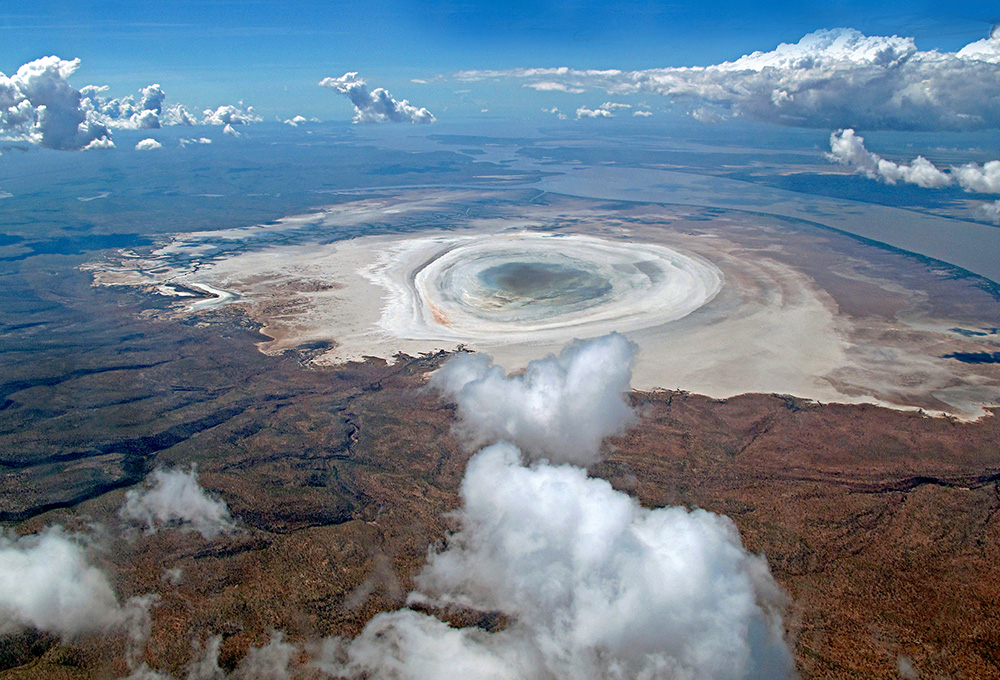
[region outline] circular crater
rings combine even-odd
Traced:
[[[490,292],[485,304],[491,302],[498,307],[522,307],[534,305],[556,306],[597,300],[611,290],[611,284],[592,272],[558,264],[518,261],[493,266],[481,272],[478,277],[484,289]]]
[[[489,319],[514,323],[575,311],[601,304],[614,289],[613,281],[593,263],[559,254],[541,252],[506,251],[482,254],[463,262],[456,262],[443,271],[437,290],[440,297],[436,304],[446,307],[460,306],[462,311]]]
[[[571,334],[586,335],[614,330],[626,331],[660,325],[686,316],[713,298],[723,285],[722,271],[703,258],[654,244],[616,242],[582,235],[530,234],[490,235],[409,239],[394,246],[366,275],[389,292],[380,323],[382,329],[398,337],[469,341],[518,342],[528,339],[550,339]]]

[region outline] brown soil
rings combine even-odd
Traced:
[[[267,358],[252,349],[260,337],[227,311],[211,329],[150,323],[140,335],[97,312],[68,330],[88,333],[88,351],[80,352],[57,330],[5,346],[5,354],[24,357],[0,384],[5,402],[0,412],[0,507],[13,530],[26,534],[56,523],[79,529],[96,520],[110,529],[94,559],[111,574],[121,599],[152,592],[158,596],[144,662],[182,678],[187,664],[210,635],[223,635],[221,665],[233,669],[249,648],[266,643],[270,630],[282,630],[292,642],[305,643],[330,635],[355,635],[376,612],[399,608],[430,547],[444,538],[468,455],[450,432],[453,410],[419,388],[442,355],[315,369],[303,368],[301,354]],[[1000,417],[965,423],[867,406],[820,405],[778,395],[746,395],[723,401],[677,392],[635,393],[640,422],[593,471],[650,506],[685,504],[726,514],[736,522],[749,549],[763,553],[792,600],[785,620],[801,674],[808,678],[897,678],[899,656],[911,658],[921,677],[1000,678],[1000,497]],[[207,541],[195,533],[167,530],[147,537],[117,517],[126,492],[157,466],[198,463],[201,484],[227,501],[240,525],[236,532]],[[0,678],[110,678],[126,676],[125,636],[85,637],[62,643],[49,636],[25,632],[0,638]],[[454,625],[503,626],[498,612],[436,611]],[[32,363],[33,342],[46,350],[46,361]],[[167,569],[182,570],[177,585],[163,578]],[[72,360],[60,361],[55,348],[65,345]]]

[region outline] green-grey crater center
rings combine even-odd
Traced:
[[[613,285],[604,277],[586,270],[555,263],[533,262],[507,262],[483,270],[478,273],[478,279],[485,289],[491,291],[492,302],[499,305],[528,305],[534,303],[567,305],[600,299],[611,291]]]

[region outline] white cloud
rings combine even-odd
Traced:
[[[726,119],[726,116],[709,107],[698,107],[689,112],[690,116],[699,122],[709,124],[713,124],[718,123]]]
[[[418,579],[421,593],[410,600],[504,612],[509,618],[508,628],[492,634],[478,629],[453,629],[431,617],[410,610],[377,615],[354,641],[330,640],[318,665],[327,672],[349,676],[430,680],[458,677],[527,679],[676,678],[703,680],[794,677],[791,655],[784,641],[779,612],[784,600],[763,559],[745,552],[732,521],[713,513],[676,507],[651,510],[577,467],[541,464],[525,468],[515,446],[502,442],[478,453],[471,461],[462,484],[461,530],[449,538],[447,549],[434,555]]]
[[[926,188],[935,188],[949,185],[952,179],[945,173],[937,168],[925,158],[918,155],[914,160],[907,164],[899,164],[881,158],[878,163],[878,174],[891,184],[900,181],[917,185]]]
[[[901,181],[928,188],[947,186],[951,183],[951,178],[920,155],[909,164],[897,164],[867,150],[864,145],[864,138],[856,135],[854,129],[846,129],[830,134],[831,152],[826,156],[832,161],[853,167],[860,173],[874,179],[881,179],[891,184]]]
[[[237,138],[241,136],[239,132],[233,128],[231,124],[226,124],[223,129],[223,133],[227,135],[232,136]]]
[[[284,120],[284,123],[293,127],[296,127],[307,122],[308,122],[306,118],[300,115],[297,115],[292,118]]]
[[[609,110],[601,108],[591,109],[585,107],[581,107],[576,110],[576,116],[577,120],[584,118],[609,118],[614,117],[614,114]]]
[[[223,638],[219,635],[210,636],[200,648],[200,652],[187,667],[184,679],[190,680],[289,680],[292,676],[295,657],[299,650],[296,646],[284,640],[284,634],[279,631],[272,631],[268,644],[258,648],[250,648],[232,673],[227,673],[219,664],[218,660]],[[174,680],[169,675],[143,668],[143,671],[152,675],[132,675],[127,680]]]
[[[186,680],[225,680],[227,674],[217,663],[222,641],[222,635],[213,635],[206,641],[201,655],[192,661],[187,670]]]
[[[978,207],[978,212],[983,218],[988,219],[999,225],[1000,223],[1000,200],[982,204]]]
[[[151,668],[146,663],[141,663],[127,676],[122,680],[173,680],[173,678],[167,674]]]
[[[241,661],[235,675],[242,680],[287,680],[291,677],[290,666],[293,656],[297,650],[295,646],[284,641],[283,633],[276,631],[271,634],[270,642],[263,647],[250,649],[247,654]]]
[[[156,129],[166,125],[195,125],[199,122],[181,103],[164,107],[166,95],[158,83],[140,89],[137,96],[132,95],[116,98],[106,96],[108,87],[88,85],[77,91],[66,81],[80,66],[80,59],[69,61],[52,56],[33,61],[20,67],[15,75],[8,77],[0,72],[0,133],[18,139],[24,139],[44,147],[58,149],[114,149],[111,128],[142,130]],[[206,111],[202,124],[235,125],[261,121],[250,106],[243,109],[239,107],[225,106]]]
[[[154,150],[162,148],[162,144],[156,140],[152,138],[146,138],[138,142],[135,147],[136,150]]]
[[[205,137],[199,138],[184,138],[180,139],[179,143],[182,148],[188,144],[212,144],[212,139]]]
[[[585,91],[583,88],[573,87],[567,85],[563,83],[551,81],[539,81],[541,82],[528,83],[523,86],[540,91],[558,91],[570,93],[581,93]]]
[[[1000,35],[995,25],[990,37],[985,39],[980,40],[965,46],[956,55],[961,58],[986,62],[995,64],[1000,63]]]
[[[967,191],[985,193],[1000,193],[1000,161],[990,161],[981,166],[971,163],[952,169],[952,174],[960,185]]]
[[[437,619],[411,610],[377,614],[371,619],[359,636],[350,641],[334,637],[325,641],[321,653],[313,663],[325,673],[337,677],[357,678],[361,677],[388,678],[395,680],[450,680],[454,678],[474,678],[478,680],[539,680],[544,677],[528,657],[531,651],[520,638],[506,631],[490,634],[478,629],[456,629]]]
[[[922,130],[960,130],[1000,127],[1000,61],[1000,38],[978,41],[955,53],[918,50],[912,37],[866,36],[852,28],[817,30],[793,44],[782,44],[770,51],[753,53],[732,61],[705,67],[675,67],[633,71],[556,68],[532,68],[501,71],[465,71],[454,75],[456,79],[522,78],[530,88],[543,83],[546,89],[602,90],[614,94],[654,93],[688,105],[691,112],[708,105],[714,110],[780,124],[805,127]]]
[[[382,87],[370,91],[365,81],[357,77],[357,72],[350,72],[338,78],[328,77],[319,82],[320,86],[327,87],[347,96],[355,107],[354,123],[408,122],[413,123],[432,123],[437,119],[425,108],[419,108],[412,105],[406,100],[397,101]]]
[[[632,108],[632,105],[628,104],[613,102],[608,101],[593,109],[585,107],[581,107],[576,110],[576,119],[579,120],[583,118],[610,118],[615,117],[614,111],[628,110]],[[652,115],[645,112],[637,112],[636,115]]]
[[[203,112],[203,124],[224,126],[243,125],[258,122],[262,120],[255,112],[252,106],[248,106],[244,108],[243,102],[239,102],[239,106],[227,105],[221,106],[216,109],[205,109]]]
[[[651,111],[645,110],[638,110],[634,111],[632,115],[636,117],[649,117],[653,115]]]
[[[485,354],[460,354],[449,360],[431,379],[431,386],[458,402],[458,430],[473,448],[498,439],[511,440],[533,457],[585,465],[597,460],[603,438],[622,432],[633,420],[632,410],[627,400],[636,347],[622,335],[614,334],[587,341],[575,341],[558,355],[530,362],[523,373],[509,376]]]
[[[561,120],[567,120],[568,116],[560,111],[557,107],[553,107],[548,109],[544,108],[543,107],[542,112],[552,114],[557,116]]]
[[[197,120],[182,104],[173,104],[165,109],[162,116],[162,123],[165,125],[177,125],[192,126],[197,124]]]
[[[157,129],[161,127],[161,116],[165,94],[158,83],[140,89],[138,102],[132,95],[121,98],[107,98],[102,95],[109,89],[105,86],[87,86],[81,89],[82,98],[81,105],[91,118],[108,127],[126,129]]]
[[[159,84],[153,84],[140,90],[140,97],[139,108],[143,110],[150,110],[158,114],[162,112],[162,109],[165,98],[165,94]]]
[[[80,540],[57,527],[35,534],[14,539],[0,535],[0,634],[13,632],[22,627],[31,627],[69,638],[80,633],[97,632],[123,622],[126,614],[119,604],[107,576],[98,568],[90,564]]]
[[[113,148],[111,133],[105,125],[91,117],[81,105],[82,95],[66,81],[79,67],[80,59],[69,61],[51,55],[22,65],[14,75],[9,77],[0,72],[0,133],[27,140],[47,148],[69,150],[103,148]]]
[[[864,138],[857,135],[852,128],[831,133],[831,152],[827,154],[828,160],[853,167],[856,171],[873,179],[880,179],[891,184],[901,181],[927,188],[943,187],[955,183],[970,192],[989,193],[1000,193],[1000,161],[990,161],[981,166],[974,163],[952,168],[947,172],[938,168],[921,155],[909,163],[896,163],[883,158],[867,149],[864,144]]]
[[[110,136],[111,135],[95,138],[81,149],[84,150],[111,149],[115,148],[115,145]]]
[[[159,527],[176,525],[183,529],[198,531],[206,538],[212,538],[221,533],[231,531],[234,527],[229,510],[224,501],[211,498],[198,483],[196,467],[192,467],[189,471],[175,470],[171,471],[157,470],[151,474],[153,486],[145,489],[129,491],[120,513],[123,518],[139,521],[146,524],[148,531],[153,532]]]

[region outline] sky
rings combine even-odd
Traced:
[[[171,101],[181,101],[196,109],[244,101],[268,119],[300,115],[325,119],[350,118],[350,104],[315,87],[321,79],[355,71],[370,82],[412,100],[423,96],[429,109],[461,105],[454,82],[416,88],[410,79],[426,80],[464,70],[567,66],[576,69],[640,69],[713,64],[796,40],[818,28],[853,27],[868,35],[901,35],[915,38],[920,49],[951,51],[988,35],[1000,12],[991,2],[963,0],[957,2],[837,0],[791,5],[785,2],[658,2],[651,0],[608,2],[586,0],[497,3],[474,0],[385,0],[377,4],[349,1],[183,0],[139,3],[116,0],[41,0],[31,3],[8,3],[0,12],[0,72],[11,74],[22,64],[49,54],[82,62],[72,81],[75,87],[106,84],[119,97],[155,82],[161,84]],[[469,111],[489,107],[489,91],[466,103]],[[531,94],[510,88],[525,107],[536,108]]]

